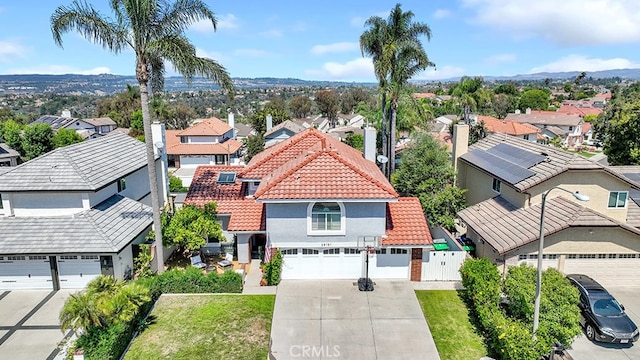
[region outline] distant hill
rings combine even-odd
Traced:
[[[25,93],[29,94],[40,93],[74,94],[81,95],[106,95],[123,91],[127,85],[138,85],[134,76],[126,76],[106,74],[98,75],[80,75],[76,74],[52,75],[33,74],[31,75],[0,75],[0,95],[7,94]],[[376,86],[377,83],[300,80],[302,79],[266,77],[262,78],[233,78],[234,85],[239,89],[271,88],[276,87],[306,87],[353,86]],[[582,72],[572,71],[570,72],[548,72],[507,76],[482,76],[486,81],[519,81],[553,79],[573,79]],[[169,92],[184,91],[214,90],[218,88],[213,81],[202,78],[196,78],[192,83],[187,84],[182,77],[167,77],[165,81],[165,90]],[[630,80],[640,80],[640,69],[616,69],[591,72],[587,72],[587,77],[598,78],[612,78],[617,77]],[[459,77],[438,81],[443,82],[459,81]],[[416,81],[416,83],[426,83],[434,81]]]

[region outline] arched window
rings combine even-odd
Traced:
[[[343,206],[336,202],[316,202],[311,206],[310,213],[310,225],[309,227],[310,233],[344,233],[344,213]]]

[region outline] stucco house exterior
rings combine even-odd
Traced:
[[[537,264],[542,194],[550,190],[545,207],[545,237],[543,263],[545,267],[554,267],[565,273],[583,273],[610,284],[625,285],[638,284],[637,275],[640,270],[640,199],[638,191],[640,187],[640,167],[615,167],[605,166],[571,153],[511,136],[491,135],[457,154],[458,186],[467,189],[466,198],[468,207],[457,214],[466,228],[466,236],[476,244],[476,255],[489,258],[503,270],[510,266],[522,263]],[[573,191],[588,196],[589,201],[579,201],[572,196]]]
[[[229,116],[231,124],[214,117],[198,121],[192,126],[183,130],[166,130],[166,137],[169,166],[177,169],[174,175],[182,180],[184,186],[189,186],[196,167],[200,165],[227,165],[240,164],[240,149],[244,143],[234,139],[234,130],[233,117]]]
[[[42,116],[33,122],[32,124],[44,123],[49,124],[54,131],[63,128],[76,131],[83,139],[93,139],[107,134],[116,129],[117,125],[115,121],[108,117],[94,118],[72,118],[68,112],[61,116],[54,116],[48,115]]]
[[[152,225],[151,200],[145,146],[142,142],[122,134],[114,134],[54,150],[0,174],[0,289],[46,289],[53,290],[82,288],[91,280],[101,274],[112,275],[120,280],[131,275],[137,244],[143,243]],[[157,175],[162,199],[166,200],[166,166],[161,155],[156,159]]]
[[[267,129],[263,135],[265,144],[264,147],[266,148],[276,144],[277,143],[283,141],[300,132],[306,129],[305,127],[290,120],[286,120],[281,123],[277,125]],[[267,126],[270,124],[268,122]]]
[[[184,204],[200,206],[214,200],[218,205],[218,214],[226,234],[235,240],[238,261],[244,264],[259,258],[264,248],[269,245],[282,251],[284,256],[282,278],[287,279],[356,279],[362,276],[365,257],[363,246],[364,240],[379,241],[380,247],[376,253],[370,255],[369,275],[373,278],[388,278],[420,280],[423,252],[431,250],[433,242],[418,198],[400,198],[371,158],[375,156],[375,130],[365,142],[365,156],[360,152],[316,129],[310,128],[266,149],[252,158],[245,167],[199,166]]]
[[[581,126],[584,122],[581,116],[574,114],[568,114],[549,111],[534,111],[528,110],[524,113],[520,113],[508,114],[505,120],[521,123],[531,124],[541,130],[541,134],[548,139],[556,137],[560,138],[563,146],[571,148],[582,144],[583,140],[583,135]]]

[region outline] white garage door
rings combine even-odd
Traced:
[[[86,284],[101,274],[100,260],[98,255],[64,255],[58,257],[58,266],[61,289],[80,289],[85,288]]]
[[[49,260],[49,256],[27,256],[23,255],[9,256],[0,256],[0,289],[5,290],[28,289],[44,289],[53,290],[53,285]]]
[[[584,274],[593,278],[605,286],[638,286],[638,274],[640,271],[640,254],[572,254],[566,256],[563,272],[566,274]]]
[[[558,263],[560,255],[555,254],[543,254],[542,268],[545,269],[550,267],[558,269]],[[531,254],[527,255],[519,255],[519,264],[525,263],[530,266],[537,268],[538,256],[537,254]]]
[[[371,254],[369,260],[369,277],[373,279],[409,279],[410,273],[410,262],[411,250],[407,249],[386,248],[377,251],[375,255]]]
[[[349,248],[309,249],[305,248],[303,249],[282,249],[283,256],[282,279],[356,279],[361,277],[362,265],[362,257],[358,250]]]
[[[357,279],[364,276],[366,266],[364,253],[357,249],[351,248],[331,248],[327,249],[283,249],[283,258],[282,279]],[[373,279],[409,279],[410,253],[407,249],[382,249],[376,254],[369,255],[369,277]]]

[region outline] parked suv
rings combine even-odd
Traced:
[[[581,310],[581,325],[584,327],[586,336],[589,340],[594,341],[625,344],[637,341],[639,337],[639,332],[637,327],[624,311],[624,308],[606,289],[593,279],[588,276],[579,274],[572,274],[567,276],[571,283],[579,289],[580,297],[579,306]]]

